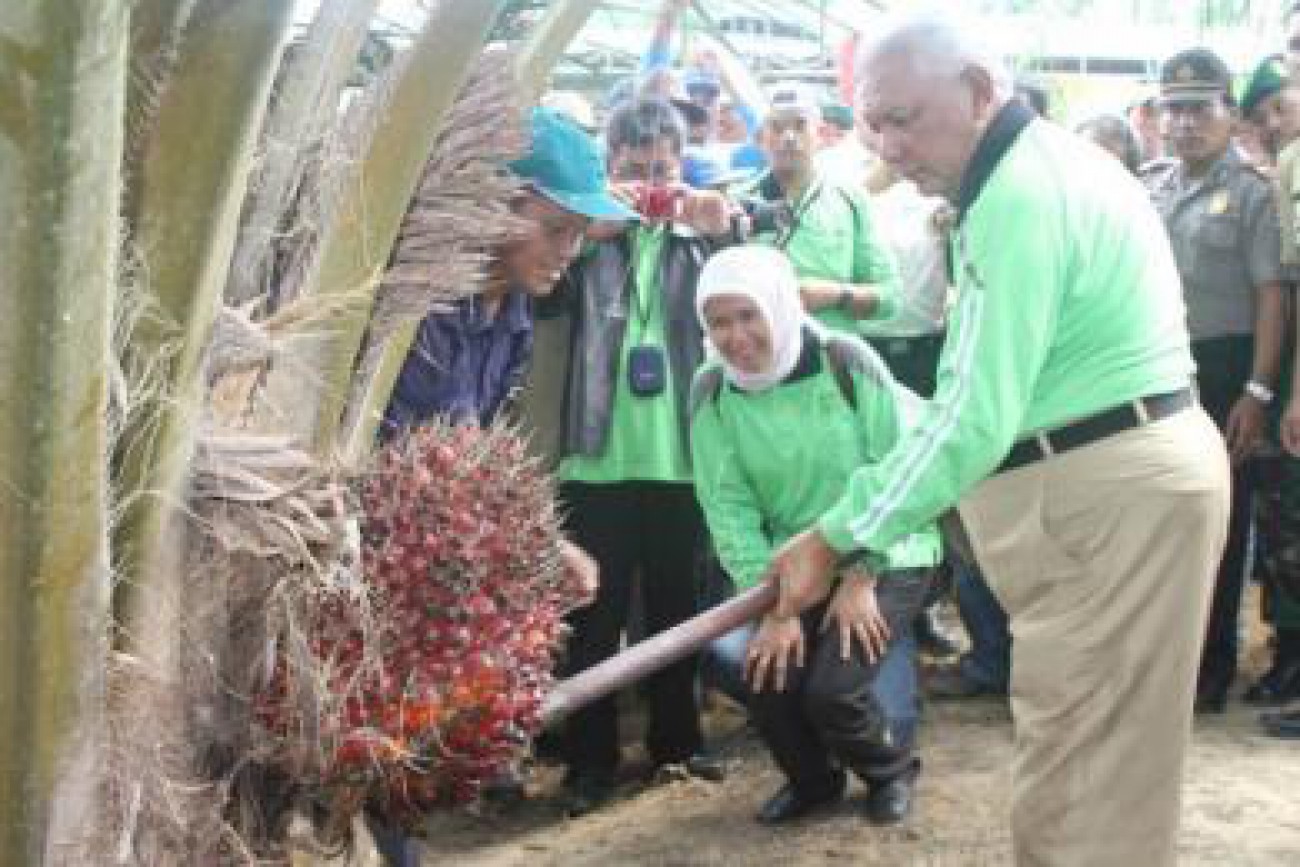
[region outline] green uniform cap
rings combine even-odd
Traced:
[[[1248,114],[1267,98],[1280,91],[1289,84],[1289,76],[1283,58],[1279,53],[1267,57],[1257,66],[1248,79],[1240,99],[1242,111]]]

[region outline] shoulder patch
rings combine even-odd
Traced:
[[[688,406],[689,418],[693,420],[703,403],[716,401],[719,395],[724,382],[723,370],[715,364],[701,368],[693,381]]]

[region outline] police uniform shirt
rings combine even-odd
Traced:
[[[1286,278],[1295,282],[1300,276],[1300,228],[1297,219],[1297,204],[1300,200],[1300,140],[1289,143],[1279,156],[1275,181],[1281,234],[1281,260]]]
[[[1236,149],[1231,146],[1203,177],[1189,179],[1178,161],[1161,161],[1144,169],[1141,174],[1166,225],[1182,281],[1190,334],[1194,341],[1255,333],[1257,288],[1281,280],[1280,235],[1277,209],[1269,180],[1242,160]]]

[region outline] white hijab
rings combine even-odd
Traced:
[[[709,300],[718,296],[740,296],[750,299],[760,312],[771,334],[772,359],[767,369],[758,373],[749,373],[735,368],[710,344],[710,354],[721,360],[726,378],[741,390],[753,392],[768,389],[784,380],[796,368],[802,349],[802,332],[807,326],[820,335],[822,328],[804,311],[799,292],[799,283],[793,267],[784,253],[771,247],[755,245],[746,245],[724,249],[709,259],[701,271],[696,294],[696,311],[702,328],[708,333],[703,309]]]

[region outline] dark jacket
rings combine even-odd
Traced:
[[[611,423],[616,381],[629,314],[635,268],[629,241],[625,235],[598,243],[568,270],[553,294],[538,306],[538,316],[545,317],[567,312],[571,317],[572,336],[565,383],[561,443],[562,455],[598,456],[603,452]],[[717,245],[699,236],[674,228],[665,242],[659,268],[659,284],[664,294],[666,346],[684,447],[687,443],[689,389],[692,378],[703,357],[703,336],[695,313],[695,292],[700,270]]]
[[[458,423],[489,424],[520,382],[532,349],[532,300],[518,289],[507,293],[495,318],[484,316],[479,298],[471,297],[457,302],[451,309],[431,313],[422,321],[394,387],[380,433],[384,440],[403,428],[413,426],[439,415]]]

